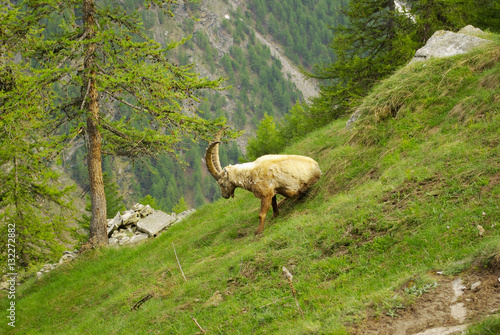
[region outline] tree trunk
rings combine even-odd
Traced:
[[[99,98],[99,94],[97,90],[96,82],[95,55],[96,47],[95,43],[89,43],[86,50],[84,63],[85,77],[85,81],[86,85],[83,92],[85,101],[84,107],[87,114],[88,167],[91,197],[92,212],[91,216],[89,242],[91,246],[108,245],[108,240],[106,222],[107,217],[106,208],[106,202],[102,170],[101,137],[100,131]],[[96,25],[95,20],[95,5],[94,0],[83,0],[84,20],[84,28],[88,39],[94,38]]]
[[[390,51],[392,51],[394,42],[393,41],[395,34],[394,17],[396,14],[396,5],[394,0],[389,0],[387,4],[388,4],[389,10],[389,18],[387,24],[388,29],[388,33],[387,37],[390,41]]]

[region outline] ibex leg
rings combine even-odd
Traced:
[[[271,206],[272,202],[272,196],[268,196],[270,197],[265,197],[261,199],[261,209],[259,215],[259,226],[255,233],[255,234],[259,234],[263,232],[265,224],[265,220],[267,213]]]
[[[272,200],[273,214],[273,218],[278,216],[279,214],[278,206],[276,196],[277,195],[273,196]]]

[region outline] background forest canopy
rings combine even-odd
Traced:
[[[187,2],[182,6],[153,0],[97,1],[98,31],[92,40],[82,32],[82,1],[2,1],[0,21],[0,121],[2,180],[0,199],[2,230],[8,221],[17,223],[24,266],[59,253],[64,249],[59,242],[69,240],[64,231],[73,206],[69,199],[79,194],[70,183],[61,188],[58,171],[66,171],[84,193],[89,191],[87,116],[83,111],[88,97],[88,73],[82,66],[87,59],[84,51],[95,42],[100,58],[95,68],[102,91],[99,102],[102,116],[104,181],[108,205],[107,218],[123,208],[141,200],[167,212],[186,206],[196,207],[221,197],[218,186],[203,168],[202,155],[215,130],[222,127],[246,131],[246,136],[256,134],[248,143],[231,141],[221,147],[221,165],[253,159],[264,154],[281,152],[284,148],[311,131],[349,113],[378,81],[409,61],[416,50],[438,29],[457,30],[468,24],[487,30],[499,32],[499,2],[483,0],[437,0],[400,2],[376,0],[251,0],[235,9],[226,1]],[[282,70],[282,65],[256,37],[256,31],[268,38],[308,77],[320,80],[320,94],[307,102]],[[228,13],[209,13],[215,8],[228,9]],[[235,138],[237,133],[227,130],[227,138]],[[210,21],[211,15],[219,16],[220,20]],[[82,220],[88,226],[89,216]]]

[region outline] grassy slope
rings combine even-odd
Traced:
[[[500,253],[500,115],[499,111],[500,49],[497,44],[482,51],[464,56],[419,63],[403,69],[377,87],[361,107],[365,116],[352,131],[344,130],[345,120],[340,120],[314,133],[286,151],[312,156],[319,161],[324,175],[308,200],[284,207],[279,218],[270,220],[263,235],[255,238],[259,201],[246,191],[237,190],[235,198],[208,205],[155,240],[133,248],[111,249],[88,253],[39,281],[30,281],[18,289],[16,334],[131,334],[168,333],[189,334],[200,332],[192,317],[209,333],[234,334],[262,333],[277,334],[329,333],[342,334],[352,325],[366,317],[393,311],[414,301],[415,297],[400,292],[403,285],[411,279],[422,287],[431,280],[427,274],[431,270],[442,270],[451,275],[473,264],[486,264],[491,256]],[[282,273],[282,265],[290,270],[304,318],[298,313],[287,282]],[[132,312],[133,305],[150,293],[154,297]],[[182,279],[173,250],[173,242],[187,280]],[[479,238],[478,223],[487,231]],[[8,329],[7,322],[1,322],[0,333]]]

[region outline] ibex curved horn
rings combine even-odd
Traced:
[[[220,162],[219,153],[219,149],[220,139],[222,134],[222,130],[216,134],[215,141],[211,143],[208,147],[206,151],[205,158],[207,167],[210,173],[214,178],[214,179],[219,180],[223,169],[222,168]]]
[[[219,147],[220,141],[215,141],[210,144],[207,149],[205,155],[205,159],[208,170],[215,180],[219,180],[221,176],[222,170],[219,159]]]

